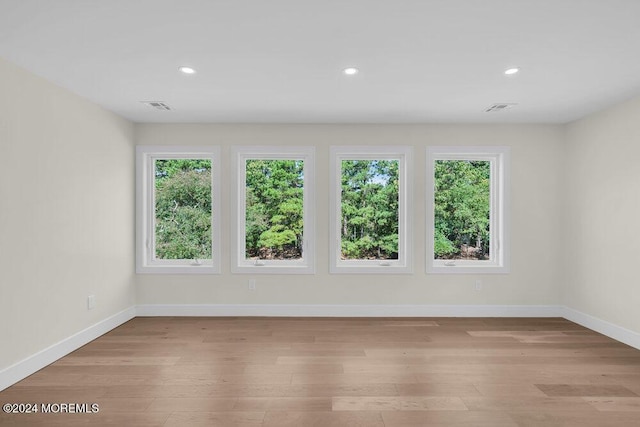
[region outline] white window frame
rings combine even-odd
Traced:
[[[459,274],[504,274],[509,273],[510,248],[509,229],[510,224],[509,213],[510,151],[509,147],[499,146],[465,146],[463,147],[428,147],[426,163],[426,218],[427,244],[426,253],[427,257],[426,264],[426,273]],[[436,160],[474,160],[490,162],[490,248],[489,260],[434,260],[435,213],[434,215],[435,169],[434,165]]]
[[[285,146],[242,146],[233,148],[235,186],[232,217],[234,221],[235,236],[232,240],[232,259],[231,269],[233,273],[258,274],[315,274],[315,147]],[[303,251],[302,258],[298,260],[246,260],[246,160],[302,160],[304,177],[303,198]]]
[[[220,233],[220,147],[183,146],[136,146],[136,273],[141,274],[220,274],[220,254],[221,250]],[[155,159],[205,159],[210,160],[212,165],[211,178],[212,204],[211,208],[212,260],[162,260],[155,257]]]
[[[409,146],[331,146],[330,151],[331,159],[330,174],[330,272],[338,274],[412,274],[412,202],[413,198],[412,187],[412,158],[413,148]],[[342,192],[341,179],[342,171],[341,166],[343,160],[399,160],[398,222],[398,260],[341,260],[341,198]]]

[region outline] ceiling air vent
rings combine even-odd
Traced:
[[[144,104],[148,106],[158,110],[165,111],[171,110],[171,108],[165,103],[161,101],[140,101]]]
[[[517,105],[518,104],[512,103],[497,103],[492,105],[485,110],[485,112],[496,112],[501,111],[512,108],[513,107]]]

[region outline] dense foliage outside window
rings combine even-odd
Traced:
[[[201,260],[212,258],[212,213],[211,160],[201,159],[156,159],[155,167],[155,258],[168,260],[185,259]]]
[[[466,259],[485,260],[489,259],[490,249],[490,184],[491,162],[487,161],[459,160],[436,160],[435,164],[434,231],[434,259]]]
[[[303,239],[304,223],[303,218],[304,162],[300,160],[273,160],[251,159],[246,161],[245,177],[246,183],[245,218],[245,255],[247,259],[265,259],[294,260],[303,258]]]
[[[344,274],[407,274],[412,272],[412,197],[411,182],[412,148],[408,146],[387,145],[383,146],[332,146],[330,150],[331,157],[330,182],[330,239],[329,252],[331,273]]]
[[[399,195],[399,160],[342,160],[341,168],[341,259],[398,259]]]

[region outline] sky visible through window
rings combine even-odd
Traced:
[[[245,165],[246,194],[245,203],[245,255],[247,259],[266,260],[294,260],[303,258],[303,241],[304,223],[303,219],[304,191],[304,160],[274,160],[248,159]]]
[[[340,225],[341,247],[341,259],[350,260],[381,260],[398,259],[399,197],[399,160],[341,160],[341,214]]]

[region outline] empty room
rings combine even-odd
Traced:
[[[636,241],[640,202],[640,0],[347,0],[304,1],[282,0],[0,0],[0,425],[15,426],[441,426],[640,426],[640,253]]]

